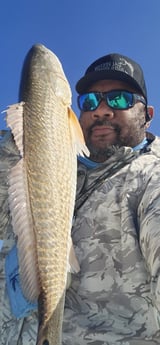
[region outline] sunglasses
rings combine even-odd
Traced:
[[[143,96],[130,92],[123,90],[111,90],[113,91],[105,92],[89,92],[78,96],[77,100],[79,109],[85,112],[90,111],[97,109],[100,104],[100,103],[103,99],[109,107],[113,109],[122,110],[126,110],[134,106],[136,102],[142,102],[146,106],[146,102]]]

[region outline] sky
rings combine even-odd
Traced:
[[[55,53],[61,62],[72,91],[72,108],[79,117],[79,112],[76,101],[77,95],[75,89],[75,84],[83,75],[86,69],[93,61],[102,56],[111,53],[119,53],[127,56],[137,61],[143,69],[148,92],[148,100],[149,104],[154,106],[155,110],[155,115],[151,125],[150,130],[155,134],[160,135],[160,72],[159,68],[160,62],[160,0],[47,0],[1,0],[0,23],[0,44],[1,50],[0,59],[0,129],[6,129],[5,115],[1,113],[7,106],[17,102],[19,89],[20,77],[23,61],[29,49],[36,43],[40,43],[44,45]]]

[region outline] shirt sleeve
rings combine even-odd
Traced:
[[[159,171],[152,176],[149,180],[141,201],[139,207],[139,222],[140,228],[139,241],[141,250],[149,273],[150,279],[151,293],[153,306],[154,305],[157,309],[160,314],[160,168]]]

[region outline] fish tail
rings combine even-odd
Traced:
[[[61,345],[62,343],[62,330],[63,316],[65,297],[65,293],[64,293],[58,304],[51,317],[47,322],[45,325],[43,318],[42,320],[40,314],[39,317],[40,317],[39,322],[38,333],[36,345]],[[42,299],[40,303],[41,305],[42,303]]]

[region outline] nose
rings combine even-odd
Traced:
[[[102,100],[99,105],[97,109],[91,112],[93,113],[91,114],[93,119],[98,119],[103,118],[112,119],[114,116],[114,110],[108,106],[104,100]]]

